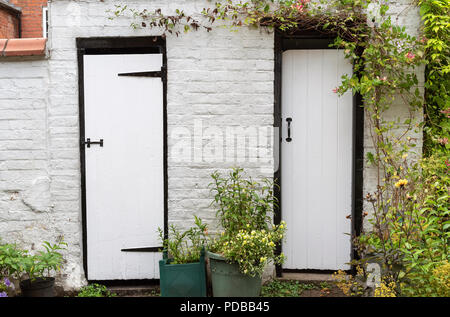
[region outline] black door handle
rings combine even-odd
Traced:
[[[103,148],[103,139],[101,139],[98,141],[91,141],[90,138],[87,138],[85,142],[84,140],[82,143],[83,145],[87,145],[88,148],[90,148],[90,145],[93,144],[99,144],[101,148],[102,146]]]
[[[286,117],[286,121],[288,125],[287,127],[287,131],[288,135],[287,134],[286,142],[290,142],[292,141],[291,134],[290,125],[291,127],[292,118],[288,117],[287,119]]]

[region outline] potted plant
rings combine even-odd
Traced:
[[[164,238],[162,230],[159,229],[160,237],[163,243],[163,259],[159,261],[160,275],[160,284],[161,296],[166,297],[206,297],[206,291],[205,248],[207,242],[207,225],[203,224],[200,218],[195,217],[195,222],[196,226],[181,233],[173,224],[170,228],[169,238]]]
[[[215,193],[214,204],[218,207],[217,216],[223,231],[213,242],[207,254],[210,264],[213,296],[220,297],[252,297],[259,296],[261,288],[261,278],[265,267],[271,262],[275,264],[281,264],[284,260],[284,254],[276,254],[276,245],[283,239],[286,228],[284,221],[278,225],[274,225],[271,217],[276,199],[273,194],[273,182],[265,178],[261,183],[243,177],[243,169],[235,168],[230,173],[225,179],[216,172],[212,174],[213,181],[210,185]]]
[[[63,260],[62,254],[58,251],[63,249],[67,244],[62,241],[53,245],[46,241],[42,245],[45,251],[39,251],[35,254],[30,254],[28,250],[19,249],[16,245],[8,244],[0,247],[0,264],[6,271],[8,275],[19,280],[22,296],[27,297],[55,297],[54,285],[55,279],[52,275],[55,272],[60,270]]]

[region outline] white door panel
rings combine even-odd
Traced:
[[[339,85],[341,76],[345,73],[352,74],[352,66],[345,58],[342,51],[326,49],[322,50],[288,50],[283,53],[282,78],[282,175],[281,179],[282,197],[282,216],[288,225],[287,239],[283,246],[283,251],[287,257],[284,269],[348,269],[351,251],[351,221],[345,217],[351,213],[352,159],[352,96],[350,92],[339,98],[332,90]],[[291,127],[291,142],[286,142],[287,130],[286,118],[292,118]]]
[[[164,208],[163,145],[163,88],[161,78],[118,76],[118,73],[153,71],[160,71],[162,64],[162,54],[129,54],[125,55],[84,55],[85,137],[93,141],[104,140],[103,148],[96,144],[85,148],[88,279],[94,280],[159,278],[158,261],[162,256],[157,253],[122,252],[121,249],[159,246],[157,227],[163,227]]]

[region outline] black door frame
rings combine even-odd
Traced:
[[[158,53],[163,55],[163,63],[160,74],[163,84],[163,156],[164,201],[164,235],[167,236],[168,230],[168,192],[167,169],[167,74],[167,65],[166,42],[164,38],[152,36],[150,37],[101,37],[79,38],[76,39],[78,66],[79,111],[80,170],[81,174],[81,207],[82,223],[83,263],[85,278],[87,279],[88,275],[87,260],[87,228],[86,213],[87,209],[86,202],[86,179],[85,156],[85,123],[84,100],[84,55],[136,54],[141,54]],[[160,247],[155,246],[144,250],[124,250],[122,251],[153,252],[158,251]],[[126,280],[126,282],[139,282],[134,280]],[[107,284],[111,281],[101,281]],[[117,284],[117,281],[112,282]]]
[[[282,102],[281,98],[282,86],[282,53],[287,50],[292,49],[336,49],[330,47],[336,37],[336,34],[326,34],[312,31],[304,32],[297,32],[293,34],[287,34],[277,31],[274,36],[274,62],[275,66],[274,83],[274,128],[279,128],[278,153],[278,169],[274,173],[274,194],[278,201],[277,205],[274,209],[274,223],[279,224],[282,219],[282,209],[281,200],[282,190],[281,186],[282,156],[282,138],[281,134],[282,122]],[[352,237],[360,235],[362,226],[363,192],[363,174],[364,152],[364,111],[362,98],[360,94],[356,93],[353,97],[353,116],[352,121],[353,131],[352,180],[352,199],[351,222],[351,233]],[[281,277],[283,272],[316,272],[329,273],[329,271],[313,270],[291,270],[283,269],[281,265],[276,265],[276,276]],[[357,259],[358,255],[354,249],[353,238],[352,240],[351,259]],[[277,253],[280,254],[282,250],[281,242],[277,247]],[[351,271],[355,269],[353,265]]]

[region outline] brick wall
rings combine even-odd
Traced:
[[[0,236],[7,241],[16,241],[25,246],[44,240],[53,241],[62,234],[69,246],[65,254],[67,262],[62,272],[66,289],[75,288],[84,283],[82,264],[82,228],[81,224],[78,99],[78,75],[75,37],[159,35],[157,30],[132,30],[129,18],[108,19],[104,11],[124,2],[119,0],[86,0],[82,1],[56,0],[50,2],[50,60],[39,60],[24,58],[5,61],[0,60]],[[201,160],[181,160],[174,147],[181,138],[177,134],[179,128],[193,132],[197,123],[201,122],[204,129],[211,126],[222,128],[255,126],[272,129],[273,121],[273,86],[274,72],[273,35],[263,31],[243,28],[236,32],[216,27],[211,33],[201,31],[167,37],[168,77],[168,177],[169,221],[185,227],[190,225],[194,213],[212,223],[216,212],[208,207],[211,198],[207,187],[213,169],[226,170],[233,162],[209,163],[206,156]],[[151,1],[126,1],[130,7],[163,8],[164,13],[182,7],[187,12],[200,12],[207,2],[203,0]],[[267,169],[261,170],[259,162],[248,161],[238,164],[257,177],[273,175],[273,162],[267,162]],[[364,192],[374,187],[375,178],[370,167],[365,167]],[[419,21],[416,10],[411,10],[408,24],[411,29],[417,28]],[[390,115],[406,116],[404,108],[394,108]],[[394,13],[403,10],[404,6],[392,4]],[[366,139],[366,151],[370,149],[370,141]],[[271,153],[273,148],[261,148]],[[196,145],[195,151],[203,145]]]
[[[44,237],[51,238],[54,226],[49,224],[50,218],[47,218],[45,213],[50,211],[47,186],[49,182],[48,174],[47,127],[48,64],[46,60],[19,60],[13,61],[0,59],[0,236],[3,241],[15,241],[29,247]]]
[[[10,0],[10,3],[22,9],[22,37],[29,38],[44,37],[43,34],[42,15],[43,7],[47,7],[47,0]]]
[[[20,32],[19,31],[20,24],[19,23],[19,19],[17,13],[13,12],[10,10],[2,6],[0,6],[0,38],[6,39],[19,37]]]

